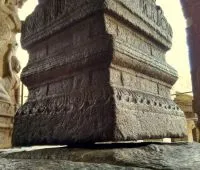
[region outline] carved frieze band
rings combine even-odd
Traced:
[[[127,68],[130,68],[142,73],[151,77],[156,78],[169,84],[172,85],[177,81],[177,72],[175,69],[165,62],[166,63],[163,63],[157,60],[155,60],[155,58],[148,57],[143,54],[132,49],[128,47],[129,45],[125,43],[124,44],[116,42],[116,46],[115,47],[116,51],[113,59],[113,63],[117,65],[122,65],[120,66],[126,65]]]
[[[108,106],[111,110],[116,108],[112,106],[113,100],[116,106],[119,110],[124,104],[127,109],[134,110],[141,109],[139,110],[153,111],[159,114],[167,114],[184,117],[183,113],[175,103],[169,99],[138,91],[134,91],[123,88],[113,87],[106,87],[102,88],[97,91],[95,87],[91,87],[88,89],[74,91],[67,95],[55,95],[46,97],[36,100],[30,100],[18,111],[17,115],[25,115],[25,116],[29,115],[42,114],[56,114],[68,112],[72,112],[76,113],[80,112],[89,111],[94,107],[99,106],[103,107]]]
[[[114,87],[116,106],[119,106],[119,108],[124,106],[126,109],[130,109],[130,110],[134,109],[135,110],[139,109],[139,110],[154,111],[155,113],[166,114],[170,114],[178,116],[184,117],[183,113],[177,105],[171,100],[170,99],[155,95],[139,91],[133,91],[129,89]]]
[[[101,65],[106,62],[110,63],[112,58],[113,64],[120,65],[126,64],[126,68],[129,68],[145,74],[163,81],[172,85],[177,79],[177,75],[173,68],[166,64],[156,60],[150,57],[140,53],[131,48],[130,44],[120,42],[116,39],[114,47],[116,51],[112,54],[108,52],[112,50],[112,48],[108,49],[110,41],[108,37],[101,36],[101,38],[93,39],[88,42],[83,46],[79,46],[72,51],[68,50],[73,46],[70,46],[59,51],[59,53],[49,54],[48,56],[44,55],[38,57],[37,51],[30,56],[30,60],[35,61],[32,63],[30,62],[28,66],[24,70],[22,74],[22,79],[26,85],[29,83],[31,87],[35,85],[41,84],[41,82],[45,82],[49,78],[55,74],[50,74],[56,69],[61,70],[59,76],[69,75],[70,74],[65,74],[71,72],[71,73],[76,72],[81,68],[85,68],[89,67],[92,63],[94,67],[96,64]],[[35,76],[35,74],[40,74],[40,76]],[[56,78],[58,77],[56,74]],[[41,53],[38,54],[41,55]]]
[[[39,83],[44,82],[48,79],[58,78],[58,76],[66,76],[66,75],[70,76],[69,72],[70,73],[73,74],[72,73],[76,72],[81,69],[85,69],[93,65],[93,67],[106,63],[111,62],[111,58],[112,54],[110,52],[111,49],[109,43],[110,45],[110,40],[109,36],[103,36],[102,34],[102,36],[91,39],[83,45],[75,47],[71,46],[64,48],[57,53],[42,56],[41,57],[38,61],[34,61],[35,56],[30,56],[34,62],[33,63],[29,63],[28,65],[24,70],[22,74],[22,78],[23,82],[27,85],[28,82],[31,88],[31,86],[41,84]],[[60,70],[61,70],[58,75],[50,73],[54,73],[55,69]],[[38,77],[34,75],[36,74],[40,74],[40,76]],[[27,82],[25,81],[28,80]]]
[[[8,117],[12,117],[14,116],[13,112],[14,114],[14,109],[15,109],[14,105],[11,104],[4,101],[0,101],[0,118],[1,116]]]
[[[154,27],[159,30],[159,31],[161,34],[165,34],[166,38],[171,39],[173,34],[172,29],[165,17],[161,8],[162,7],[157,6],[155,0],[134,0],[134,2],[129,0],[117,0],[117,1],[122,3],[134,13],[138,13],[136,14],[144,19],[143,20],[153,27]]]
[[[109,63],[113,60],[112,62],[117,65],[121,65],[126,64],[126,67],[132,69],[163,81],[172,85],[177,79],[177,74],[175,70],[164,61],[162,51],[156,56],[152,56],[156,54],[151,52],[155,47],[152,43],[151,46],[139,35],[135,35],[129,34],[129,37],[133,38],[129,41],[123,41],[123,37],[127,34],[125,27],[124,32],[116,37],[113,32],[112,37],[111,35],[105,34],[101,34],[97,36],[93,36],[88,39],[84,40],[84,45],[80,43],[74,42],[74,38],[69,38],[69,40],[65,40],[58,39],[62,42],[57,42],[52,46],[43,45],[37,48],[33,48],[30,53],[30,57],[28,65],[24,70],[22,74],[22,79],[29,82],[30,86],[46,81],[46,78],[55,75],[50,73],[56,69],[61,70],[58,76],[63,76],[61,73],[65,74],[70,71],[71,73],[76,71],[80,68],[87,68],[90,64],[96,65],[98,60],[98,65],[102,64],[106,62]],[[141,48],[136,48],[140,46],[147,47],[145,52],[144,53]],[[65,34],[69,35],[70,31],[62,32],[61,35],[65,33]],[[83,35],[87,35],[89,31],[87,28]],[[79,35],[81,33],[77,31],[73,34]],[[112,28],[109,28],[109,32],[112,32]],[[40,74],[40,76],[33,76],[36,74]],[[147,50],[149,47],[149,53]],[[26,85],[28,83],[24,82]],[[62,67],[64,70],[63,72]]]
[[[172,30],[166,19],[163,14],[161,8],[157,7],[154,1],[150,2],[150,0],[134,0],[134,2],[127,0],[105,0],[82,0],[77,2],[70,0],[51,0],[46,2],[46,4],[39,4],[36,8],[34,12],[27,18],[23,27],[22,33],[22,45],[25,47],[56,32],[74,22],[91,14],[100,10],[107,9],[111,10],[117,14],[120,15],[120,14],[131,22],[138,27],[148,34],[159,40],[167,46],[169,47],[171,46]],[[118,9],[122,3],[124,7],[129,9],[132,13],[130,16],[126,16],[126,11],[123,15]],[[134,14],[136,18],[138,20],[136,24],[132,19]],[[145,23],[144,25],[140,25],[142,19]],[[151,25],[151,29],[147,26]],[[160,34],[162,36],[158,38]],[[164,36],[164,40],[162,40]],[[40,20],[37,19],[40,18]],[[151,33],[154,32],[154,34]]]
[[[158,11],[162,11],[160,8],[155,5],[155,3],[149,3],[149,1],[148,0],[144,0],[145,3],[150,5],[145,5],[144,6],[145,10],[147,6],[148,11],[152,11],[150,10],[153,5],[153,12],[155,8],[156,17],[158,14],[160,19],[161,17],[162,19],[162,25],[166,25],[164,30],[161,25],[157,24],[157,22],[159,23],[157,20],[155,21],[151,19],[146,15],[144,11],[143,12],[143,6],[140,5],[140,0],[135,1],[135,3],[132,3],[132,1],[126,0],[117,0],[111,1],[107,0],[107,5],[108,11],[112,11],[111,15],[111,17],[113,12],[115,18],[116,14],[117,14],[121,17],[120,19],[125,23],[128,25],[131,25],[137,29],[138,29],[143,32],[143,34],[148,36],[155,40],[161,44],[167,49],[171,48],[172,42],[171,44],[172,36],[172,31],[171,27],[168,23],[164,16],[161,12],[159,13]],[[107,14],[110,15],[110,13]]]

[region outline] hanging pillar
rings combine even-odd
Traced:
[[[155,0],[135,0],[133,4],[130,0],[83,0],[79,1],[69,0],[49,0],[47,1],[40,1],[34,12],[25,21],[22,33],[22,45],[29,53],[29,61],[22,74],[22,80],[29,90],[29,99],[16,114],[13,137],[13,144],[16,146],[50,144],[66,144],[89,143],[111,141],[124,141],[163,138],[176,138],[186,136],[186,122],[184,114],[176,104],[170,99],[170,90],[177,79],[177,72],[165,62],[165,53],[171,48],[172,30],[163,14],[161,8],[156,6]]]

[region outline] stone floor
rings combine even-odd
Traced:
[[[60,160],[23,160],[17,159],[13,160],[5,159],[0,159],[0,169],[3,170],[45,170],[79,170],[77,169],[84,170],[95,170],[99,169],[104,170],[118,170],[125,169],[123,170],[138,169],[142,169],[140,168],[133,168],[117,166],[106,164],[101,164],[87,163],[75,162]]]
[[[96,170],[97,169],[122,169],[126,170],[137,169],[168,169],[178,170],[176,169],[199,170],[200,168],[200,144],[196,143],[175,143],[171,144],[155,143],[141,143],[137,144],[133,143],[124,144],[102,144],[86,146],[76,146],[76,148],[68,147],[44,148],[37,147],[8,150],[2,150],[2,153],[0,155],[0,170],[13,170],[17,169],[24,170],[45,170],[84,169]]]

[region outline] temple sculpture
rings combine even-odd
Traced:
[[[18,146],[49,144],[67,144],[90,143],[110,141],[127,141],[134,140],[184,137],[186,133],[186,120],[182,111],[170,98],[170,90],[177,79],[177,73],[171,66],[166,63],[165,54],[171,47],[172,35],[172,30],[163,13],[161,8],[156,5],[156,0],[44,0],[40,0],[34,12],[28,16],[22,27],[22,36],[21,40],[23,48],[29,52],[29,63],[23,70],[21,78],[23,82],[29,89],[29,96],[27,101],[18,111],[15,117],[13,136],[13,145]]]
[[[16,51],[17,45],[15,35],[21,31],[21,22],[18,16],[17,9],[22,5],[23,1],[11,0],[0,0],[0,148],[11,147],[11,140],[13,123],[13,119],[14,115],[19,107],[20,87],[19,88],[20,82],[19,78],[17,74],[19,73],[20,69],[20,65],[18,60],[16,56]]]
[[[182,140],[182,141],[195,142],[200,142],[200,137],[198,125],[198,117],[196,113],[194,113],[192,106],[193,98],[194,97],[188,94],[185,94],[177,92],[176,91],[176,96],[174,100],[177,105],[183,110],[187,121],[187,137],[183,139]],[[173,140],[176,141],[176,140],[177,139]],[[180,141],[180,139],[177,140]]]

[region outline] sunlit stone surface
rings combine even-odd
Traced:
[[[0,0],[0,148],[6,148],[11,147],[11,140],[13,124],[13,118],[16,111],[19,106],[20,88],[19,89],[20,81],[17,74],[19,73],[20,69],[20,65],[18,60],[16,56],[16,48],[17,46],[15,37],[17,33],[21,32],[21,22],[18,16],[18,11],[17,13],[18,8],[23,4],[23,0],[16,1],[7,0],[9,1]]]

